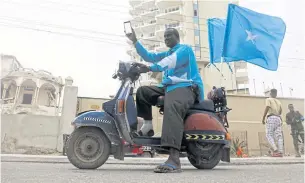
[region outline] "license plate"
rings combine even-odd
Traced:
[[[151,151],[151,147],[149,146],[142,146],[143,151]]]

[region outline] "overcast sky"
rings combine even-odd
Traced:
[[[74,80],[74,84],[79,86],[79,96],[94,97],[107,97],[115,92],[119,83],[111,78],[119,60],[129,60],[129,57],[126,53],[127,47],[126,38],[123,37],[123,22],[129,19],[128,8],[128,0],[54,0],[0,0],[0,53],[9,54],[16,56],[23,66],[37,70],[42,69],[49,71],[54,75],[64,77],[71,76]],[[302,20],[300,14],[303,13],[304,18],[304,6],[300,5],[301,0],[280,0],[250,1],[241,0],[241,5],[257,11],[283,17],[287,25],[287,33],[286,37],[289,37],[282,49],[281,57],[304,59],[305,42],[304,29],[304,19]],[[282,69],[290,67],[296,71],[281,71],[296,76],[292,73],[304,73],[304,60],[293,61],[290,60],[286,63],[282,64]],[[255,71],[251,76],[259,80],[261,75]],[[272,78],[279,78],[273,74]],[[301,21],[303,27],[299,26]],[[304,74],[302,76],[304,82]]]

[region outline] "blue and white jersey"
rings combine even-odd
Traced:
[[[204,88],[203,84],[198,68],[195,56],[193,51],[191,47],[187,45],[182,44],[178,44],[172,48],[168,51],[159,53],[151,53],[146,50],[138,41],[135,45],[137,52],[144,60],[154,64],[149,68],[154,72],[160,72],[164,71],[164,75],[160,87],[166,87],[166,92],[173,90],[180,87],[187,87],[195,84],[199,87],[200,95],[199,99],[202,101],[204,98]]]

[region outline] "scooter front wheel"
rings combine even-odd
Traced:
[[[76,167],[80,169],[97,169],[105,163],[109,157],[110,153],[111,145],[109,140],[102,130],[95,127],[82,127],[75,130],[71,135],[69,139],[67,152],[67,156],[70,162]]]

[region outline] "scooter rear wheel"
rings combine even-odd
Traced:
[[[75,130],[71,135],[69,139],[67,152],[67,156],[70,162],[76,167],[80,169],[96,169],[104,164],[107,160],[110,154],[111,145],[109,140],[106,136],[103,131],[95,127],[82,127]]]
[[[208,144],[197,142],[190,142],[188,146],[188,149],[187,156],[191,164],[198,169],[212,169],[216,166],[217,166],[221,159],[222,151],[222,145],[218,144]]]

